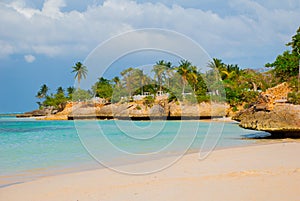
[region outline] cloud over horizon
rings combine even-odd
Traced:
[[[80,11],[75,9],[68,11],[63,11],[70,2],[63,0],[46,0],[40,8],[28,5],[28,1],[19,0],[9,3],[0,3],[0,10],[1,16],[0,23],[6,28],[0,32],[0,58],[8,57],[15,54],[24,54],[45,55],[49,57],[63,57],[74,56],[83,58],[100,43],[117,34],[135,29],[150,28],[161,28],[173,30],[186,35],[196,41],[214,57],[240,62],[244,65],[262,65],[263,60],[272,58],[281,51],[299,26],[300,10],[299,1],[290,0],[286,6],[280,8],[280,1],[272,1],[232,0],[225,2],[230,12],[218,13],[208,9],[185,7],[178,1],[172,4],[168,1],[156,2],[151,2],[123,0],[107,0],[99,4],[94,3],[87,6],[86,10]]]
[[[31,63],[35,61],[37,59],[32,55],[25,55],[24,58],[27,63]]]

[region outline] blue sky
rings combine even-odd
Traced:
[[[150,1],[140,0],[136,1],[124,0],[43,0],[1,0],[0,5],[0,61],[0,90],[1,94],[0,105],[0,113],[11,112],[21,112],[35,109],[37,105],[35,95],[41,85],[45,83],[54,91],[58,86],[66,87],[74,84],[73,76],[70,72],[73,64],[78,61],[83,61],[92,50],[100,43],[117,34],[143,28],[160,28],[172,30],[188,36],[199,44],[213,57],[221,58],[226,63],[238,64],[242,67],[259,68],[263,67],[265,63],[273,61],[277,55],[288,48],[284,46],[295,33],[300,24],[300,0],[229,0],[225,1],[213,0],[175,0]]]

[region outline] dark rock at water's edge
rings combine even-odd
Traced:
[[[23,114],[17,114],[16,116],[17,118],[21,118],[38,117],[46,116],[50,115],[55,114],[59,111],[56,110],[52,107],[48,107],[46,108],[37,110],[29,111],[31,112],[26,112]]]
[[[272,110],[259,110],[255,109],[255,106],[243,111],[236,115],[233,119],[240,121],[240,126],[244,128],[268,132],[272,135],[267,138],[300,138],[300,105],[284,104],[276,104]]]

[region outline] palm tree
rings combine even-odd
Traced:
[[[115,76],[112,80],[118,88],[119,86],[120,88],[120,78],[117,76]]]
[[[130,68],[126,69],[125,70],[121,72],[122,77],[123,76],[125,83],[126,87],[130,97],[132,96],[133,84],[133,74],[134,70],[131,66]]]
[[[215,81],[220,80],[218,81],[222,81],[222,79],[219,75],[219,72],[220,74],[223,70],[224,71],[223,74],[227,74],[225,73],[224,73],[226,69],[225,66],[225,65],[222,61],[221,59],[213,58],[213,60],[209,62],[207,66],[212,69],[213,72],[215,76]]]
[[[49,90],[48,86],[45,84],[43,84],[40,89],[36,96],[37,98],[41,99],[46,97]]]
[[[139,78],[140,81],[141,95],[144,95],[144,86],[147,80],[147,77],[144,75],[143,70],[137,69],[136,68],[136,73],[138,78]]]
[[[191,71],[191,67],[192,63],[187,60],[182,60],[179,62],[179,66],[177,68],[177,72],[181,75],[183,87],[182,89],[182,93],[184,96],[185,92],[185,86],[186,88],[187,80],[188,76]]]
[[[170,62],[165,62],[164,64],[166,68],[167,86],[169,90],[170,88],[170,79],[173,75],[174,77],[174,68],[172,67],[172,63]]]
[[[80,82],[83,77],[85,79],[87,75],[88,71],[87,67],[82,64],[81,62],[77,62],[75,65],[75,66],[72,67],[73,69],[72,73],[75,73],[75,78],[74,76],[75,80],[77,77],[78,84],[78,88],[80,88]]]
[[[198,82],[198,74],[197,67],[195,66],[191,66],[190,69],[190,71],[188,75],[188,80],[190,80],[190,84],[193,85],[193,90],[195,94],[196,91],[196,86]]]
[[[75,92],[75,88],[73,87],[69,87],[68,86],[67,91],[69,97]]]
[[[221,59],[213,58],[213,60],[208,63],[208,67],[214,69],[220,69],[224,67],[224,64]]]
[[[156,65],[154,65],[152,70],[155,74],[155,76],[157,79],[159,87],[159,91],[162,91],[162,85],[163,79],[165,76],[166,66],[166,62],[165,64],[164,60],[159,60],[161,61],[156,62]]]
[[[61,86],[57,88],[57,94],[64,94],[64,90]]]

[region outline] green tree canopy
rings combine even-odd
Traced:
[[[46,97],[49,90],[48,86],[45,84],[43,84],[38,92],[36,96],[37,98],[41,99]]]
[[[298,74],[299,66],[298,68],[299,56],[294,52],[286,51],[281,55],[277,56],[276,60],[272,63],[268,63],[264,66],[268,67],[272,67],[273,69],[274,75],[279,78],[280,78],[280,81],[288,81],[289,79],[290,78],[297,75]]]
[[[293,52],[299,56],[300,52],[300,25],[296,33],[292,38],[292,41],[286,44],[286,45],[291,47],[292,48],[292,52]]]
[[[103,98],[109,100],[111,99],[113,92],[113,90],[112,85],[111,85],[109,80],[102,77],[101,76],[92,88],[95,95],[97,97]]]
[[[90,92],[82,89],[78,89],[74,91],[72,95],[72,100],[75,101],[84,101],[88,100],[92,98],[92,96]]]
[[[80,88],[80,83],[82,78],[86,79],[88,71],[87,67],[82,64],[81,62],[77,62],[75,65],[75,66],[72,67],[73,69],[72,73],[75,73],[75,78],[74,76],[75,80],[77,77],[78,84],[78,88]]]
[[[192,63],[190,61],[186,60],[182,60],[179,62],[179,66],[177,68],[177,73],[181,75],[182,85],[182,94],[186,93],[185,92],[185,89],[188,82],[188,77],[189,75],[192,71]]]

